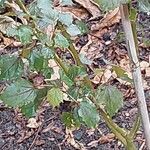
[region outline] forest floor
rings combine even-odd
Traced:
[[[47,102],[44,102],[39,109],[37,113],[36,120],[37,128],[34,129],[27,127],[28,119],[22,116],[18,109],[7,108],[1,101],[0,103],[0,149],[3,150],[74,150],[77,146],[78,149],[97,150],[124,150],[123,146],[113,135],[102,120],[101,121],[96,129],[90,129],[83,127],[77,130],[71,132],[65,128],[60,117],[62,109],[67,109],[65,105],[63,105],[59,108],[52,109]],[[127,71],[130,76],[131,70],[129,67],[129,60],[125,44],[124,36],[121,25],[120,16],[117,9],[107,15],[95,16],[86,10],[85,6],[80,4],[81,6],[74,9],[67,9],[64,11],[69,11],[79,18],[83,19],[90,29],[89,33],[75,38],[75,46],[80,53],[86,53],[88,59],[92,60],[92,65],[88,67],[92,70],[96,68],[106,68],[105,74],[102,80],[98,75],[93,76],[89,73],[90,76],[94,85],[97,86],[102,82],[106,82],[111,85],[114,85],[122,91],[124,95],[124,105],[117,115],[113,117],[113,120],[122,127],[129,129],[131,128],[138,112],[137,104],[137,100],[133,86],[121,80],[114,78],[112,74],[109,70],[109,65],[106,64],[106,61],[120,66]],[[144,13],[139,13],[137,27],[138,31],[139,49],[139,57],[142,68],[142,73],[144,81],[144,86],[147,103],[150,112],[150,71],[146,68],[150,68],[150,42],[148,46],[144,42],[150,38],[150,16]],[[135,138],[135,142],[139,150],[145,150],[145,142],[142,129],[141,127]],[[71,59],[69,54],[64,52],[63,54],[67,59]],[[0,51],[0,53],[4,53],[1,51],[9,51],[10,46]],[[92,15],[92,19],[88,17]],[[4,44],[4,41],[0,41]]]

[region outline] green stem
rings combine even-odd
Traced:
[[[58,27],[61,31],[65,38],[69,40],[70,42],[70,45],[68,49],[70,53],[71,53],[73,57],[76,62],[77,65],[80,66],[85,67],[85,66],[81,61],[77,52],[72,42],[73,41],[70,41],[71,37],[66,31],[66,30],[63,25],[62,25],[59,21],[57,25]],[[88,77],[85,77],[84,80],[85,84],[90,87],[90,88],[94,90],[93,86],[91,82]]]
[[[32,18],[30,14],[23,3],[22,0],[16,0],[16,2],[19,6],[24,12],[25,13],[30,17]]]
[[[81,61],[77,52],[72,42],[73,41],[70,41],[70,45],[68,49],[72,55],[74,59],[75,60],[77,65],[80,66],[84,66]],[[62,32],[62,33],[66,39],[67,38],[69,41],[71,38],[71,37],[66,31],[66,30],[63,25],[62,25],[59,21],[57,25],[58,27]]]
[[[134,138],[140,126],[141,121],[139,113],[138,113],[134,124],[131,130],[130,131],[129,136],[133,138]]]
[[[56,53],[54,57],[55,60],[58,64],[64,71],[66,75],[68,74],[68,70],[65,66],[62,61]]]

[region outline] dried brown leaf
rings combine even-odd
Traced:
[[[63,7],[59,6],[55,8],[58,9],[56,10],[63,12],[69,13],[73,15],[73,17],[79,20],[82,20],[87,18],[88,17],[88,13],[87,13],[86,9],[73,7],[71,6]]]
[[[30,128],[38,128],[41,124],[42,123],[37,123],[36,119],[34,118],[30,118],[28,121],[27,127]]]
[[[106,14],[102,20],[96,24],[91,26],[91,29],[92,31],[99,30],[105,27],[109,27],[119,22],[120,22],[121,17],[120,14],[119,8],[116,8],[116,9]]]
[[[94,4],[89,0],[75,0],[75,2],[76,2],[86,9],[93,17],[94,18],[99,17],[101,14],[100,9],[98,8],[99,7]]]

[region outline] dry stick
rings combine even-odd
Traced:
[[[142,81],[142,77],[140,67],[139,61],[137,55],[135,42],[133,34],[133,32],[130,19],[129,18],[129,14],[128,5],[126,4],[124,4],[120,6],[121,15],[123,27],[126,35],[127,44],[128,48],[128,52],[131,58],[131,62],[132,64],[131,66],[133,70],[132,74],[133,76],[134,83],[137,96],[139,108],[140,114],[141,114],[141,118],[143,125],[146,141],[147,146],[148,150],[150,150],[150,122],[147,107],[144,92]]]

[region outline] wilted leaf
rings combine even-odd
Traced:
[[[13,80],[21,76],[23,72],[23,63],[21,59],[16,56],[2,55],[0,57],[0,80]]]
[[[112,86],[100,86],[97,90],[95,96],[96,94],[96,99],[98,103],[98,104],[103,105],[104,105],[106,110],[110,116],[113,116],[123,105],[123,96],[121,92],[119,90]]]
[[[17,23],[10,17],[2,15],[0,15],[0,31],[4,34],[6,34],[8,29],[11,28],[15,28],[17,25]]]
[[[96,109],[96,108],[93,104],[88,102],[89,101],[82,101],[80,104],[78,111],[78,115],[82,118],[83,121],[88,127],[95,128],[98,123],[100,119],[99,114]]]
[[[70,44],[69,44],[68,40],[62,35],[63,34],[57,33],[54,39],[55,41],[55,45],[60,47],[63,48],[68,48]]]
[[[59,88],[55,88],[55,87],[51,89],[50,89],[47,94],[47,98],[50,104],[54,107],[59,106],[62,101],[63,103],[63,93]]]
[[[34,100],[36,97],[37,96],[36,91],[32,85],[31,84],[31,83],[26,80],[22,79],[21,79],[17,81],[8,86],[5,90],[1,95],[0,97],[3,102],[9,106],[14,107],[20,107],[34,101]]]

